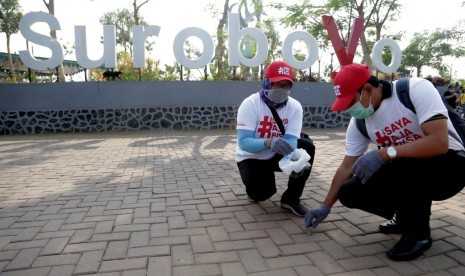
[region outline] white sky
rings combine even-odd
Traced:
[[[211,11],[204,10],[210,2],[220,7],[224,4],[224,0],[150,0],[142,9],[142,15],[147,22],[152,25],[159,25],[161,29],[159,37],[155,38],[155,45],[151,57],[172,65],[175,59],[172,50],[172,45],[175,35],[187,27],[198,27],[204,29],[210,34],[214,34],[217,26],[217,19],[213,17]],[[99,19],[104,13],[124,8],[132,9],[133,0],[55,0],[55,14],[61,25],[61,30],[57,32],[61,42],[70,46],[74,44],[74,25],[87,25],[87,37],[89,53],[91,58],[99,58],[104,47],[99,43],[102,30]],[[398,0],[403,6],[401,17],[395,25],[398,30],[405,30],[408,34],[407,39],[398,42],[401,48],[404,48],[414,32],[420,32],[424,30],[432,30],[436,28],[452,28],[461,20],[465,19],[465,7],[461,7],[462,0],[444,0],[437,4],[427,3],[423,0]],[[19,0],[24,12],[39,11],[48,12],[42,0]],[[456,60],[448,59],[444,62],[453,67],[453,78],[465,78],[465,70],[464,59]],[[12,35],[11,52],[17,52],[26,49],[26,43],[21,34]],[[46,48],[35,45],[33,49],[36,56],[50,57],[50,51]],[[0,51],[6,52],[5,34],[0,34]],[[424,74],[436,74],[436,71],[424,68]],[[76,60],[74,54],[65,57],[65,59]],[[314,63],[314,70],[317,70],[318,63]],[[329,64],[329,60],[325,60],[322,64]],[[281,34],[283,40],[286,34]],[[272,2],[264,0],[265,3]]]

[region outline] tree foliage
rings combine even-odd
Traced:
[[[412,67],[416,69],[416,75],[420,78],[422,70],[425,66],[429,66],[435,69],[440,73],[441,77],[449,78],[452,77],[447,74],[449,71],[447,65],[444,64],[443,59],[445,57],[461,57],[465,55],[465,48],[461,46],[455,47],[458,41],[462,40],[463,32],[455,29],[437,29],[432,32],[425,31],[421,33],[415,33],[414,36],[407,47],[403,51],[403,65]]]
[[[6,43],[8,55],[8,61],[11,69],[10,70],[12,81],[16,83],[16,74],[12,59],[10,47],[10,43],[11,35],[17,33],[19,30],[19,23],[23,15],[19,4],[17,0],[0,0],[0,32],[5,33],[6,37]]]

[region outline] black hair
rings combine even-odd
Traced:
[[[367,81],[366,83],[368,83],[372,85],[372,86],[377,88],[379,86],[380,82],[380,81],[377,77],[373,76],[370,76],[370,77]],[[363,89],[364,84],[356,91],[360,93],[361,93]]]

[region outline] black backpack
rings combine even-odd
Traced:
[[[463,145],[465,140],[465,122],[457,112],[445,101],[444,97],[441,97],[446,108],[447,108],[449,117],[456,131],[460,137],[458,137],[453,133],[449,131],[449,134]],[[396,88],[398,97],[402,104],[416,114],[416,111],[410,98],[409,93],[409,82],[410,78],[406,77],[398,80],[396,84]],[[370,139],[368,135],[365,123],[365,119],[356,119],[356,126],[361,133],[366,137]]]

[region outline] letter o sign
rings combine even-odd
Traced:
[[[184,29],[177,34],[173,42],[173,52],[175,57],[180,64],[188,68],[194,69],[203,67],[208,64],[213,57],[214,51],[214,43],[212,38],[208,32],[200,28],[194,27],[190,27]],[[184,49],[184,42],[191,36],[197,37],[202,41],[203,45],[203,53],[198,59],[194,60],[189,59],[185,54]]]
[[[372,57],[373,63],[378,70],[384,73],[395,73],[400,66],[401,62],[401,51],[399,46],[394,40],[390,39],[381,39],[375,43],[373,48]],[[392,56],[390,64],[386,66],[383,62],[382,57],[382,52],[385,47],[387,47],[390,49]]]

